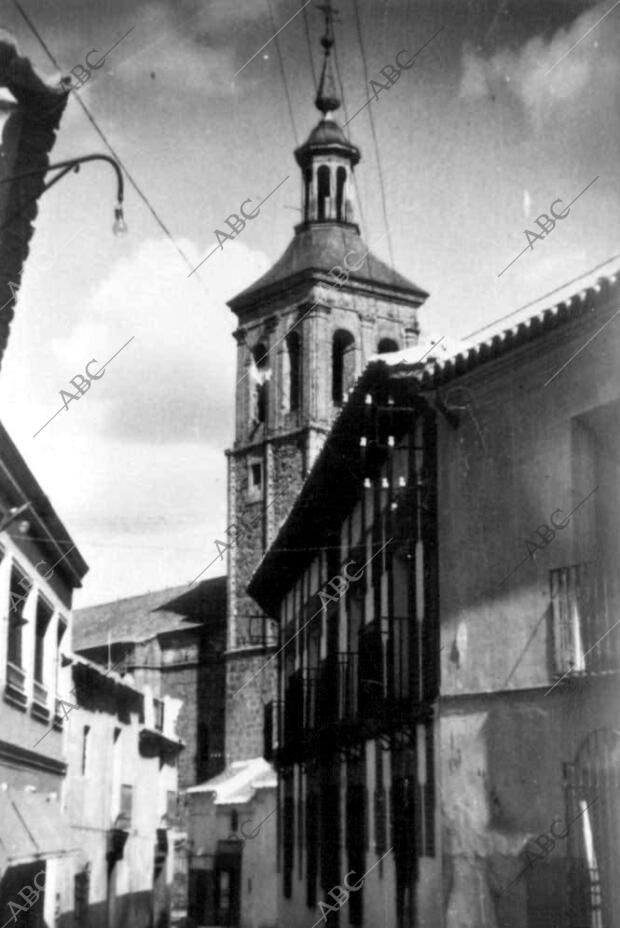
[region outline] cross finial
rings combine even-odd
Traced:
[[[325,36],[322,37],[321,42],[324,49],[331,48],[334,42],[333,29],[333,22],[338,21],[337,17],[339,10],[331,8],[331,0],[326,0],[326,2],[317,5],[317,9],[324,13],[325,21]]]

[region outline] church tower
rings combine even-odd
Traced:
[[[278,635],[277,627],[246,594],[247,583],[267,549],[272,544],[349,391],[372,355],[402,349],[418,342],[418,311],[428,294],[369,253],[360,236],[355,204],[354,169],[360,160],[359,149],[349,141],[333,116],[340,106],[330,58],[333,44],[332,12],[329,3],[322,7],[325,13],[324,58],[315,104],[322,117],[305,143],[294,152],[301,172],[301,222],[295,227],[293,239],[279,260],[258,280],[228,303],[238,319],[235,441],[228,453],[228,604],[226,753],[231,761],[263,755],[263,705],[275,698],[277,659]]]

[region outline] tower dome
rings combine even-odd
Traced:
[[[331,50],[334,43],[333,32],[333,11],[328,1],[318,8],[325,12],[325,33],[321,39],[324,55],[322,70],[315,100],[315,105],[322,115],[322,119],[312,131],[306,142],[295,151],[295,157],[302,170],[303,183],[302,226],[312,223],[342,223],[352,225],[359,231],[355,221],[355,212],[353,182],[353,169],[360,159],[359,149],[347,140],[342,129],[332,115],[341,105],[333,72]]]

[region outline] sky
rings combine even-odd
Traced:
[[[299,216],[301,183],[293,152],[317,123],[311,62],[319,69],[322,17],[313,0],[300,12],[302,0],[171,0],[164,2],[22,0],[24,8],[59,64],[55,68],[13,3],[5,0],[0,25],[50,81],[98,57],[129,32],[67,104],[52,157],[56,161],[107,150],[74,97],[78,92],[118,155],[170,232],[168,239],[130,183],[126,183],[126,237],[112,235],[115,183],[112,169],[101,163],[88,164],[42,196],[0,380],[0,417],[91,567],[74,603],[83,606],[189,582],[216,556],[226,525],[226,460],[223,452],[233,442],[236,319],[225,303],[264,272],[285,250]],[[620,4],[567,0],[357,0],[363,56],[353,0],[339,0],[336,45],[346,107],[336,114],[342,124],[373,94],[368,85],[405,48],[412,55],[434,36],[409,70],[354,117],[347,129],[363,156],[356,170],[364,240],[378,256],[430,293],[420,317],[423,332],[460,339],[620,253],[620,193],[618,188]],[[215,232],[245,199],[259,200],[288,178],[237,238],[188,275],[217,243]],[[65,410],[60,394],[93,358],[101,365],[123,346],[99,381]],[[555,204],[556,214],[585,189],[566,217],[501,273],[529,243],[524,231],[541,232],[534,220]],[[217,560],[203,577],[223,574],[226,563]],[[59,408],[61,413],[33,437]]]

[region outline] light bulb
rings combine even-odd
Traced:
[[[119,236],[126,234],[128,230],[124,218],[122,206],[118,205],[114,211],[114,223],[112,229],[114,235]]]

